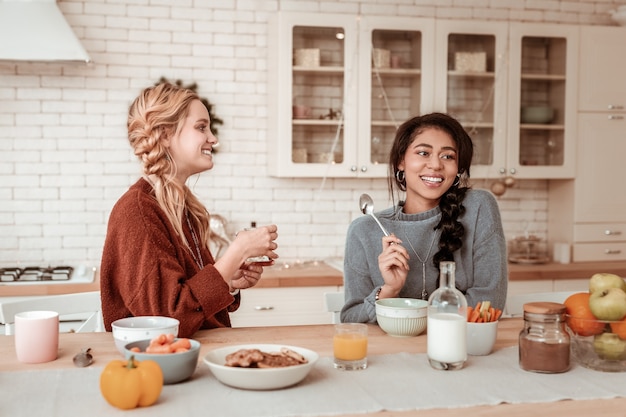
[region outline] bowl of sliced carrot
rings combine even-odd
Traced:
[[[488,355],[493,351],[497,337],[498,321],[503,311],[492,306],[490,301],[483,301],[478,303],[475,307],[469,306],[467,312],[468,312],[467,335],[467,353],[470,355]]]
[[[193,375],[198,363],[200,348],[200,343],[196,340],[184,338],[177,338],[172,334],[162,334],[154,338],[128,343],[124,349],[124,354],[127,360],[133,357],[136,361],[152,360],[158,363],[163,373],[164,384],[173,384],[187,380]]]

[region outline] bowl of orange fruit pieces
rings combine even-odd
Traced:
[[[178,338],[171,334],[162,334],[150,339],[142,340],[129,343],[124,347],[124,354],[127,360],[131,358],[140,362],[143,360],[152,360],[158,363],[163,373],[164,384],[173,384],[189,379],[193,374],[197,366],[200,348],[200,343],[196,340],[185,338]]]
[[[468,305],[467,314],[467,353],[470,355],[488,355],[493,351],[497,337],[497,332],[498,320],[502,314],[502,310],[493,307],[490,301],[483,301],[478,303],[473,307]]]

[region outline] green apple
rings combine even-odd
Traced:
[[[601,359],[610,360],[622,360],[626,359],[626,341],[620,339],[617,334],[611,333],[603,333],[594,337],[593,346],[595,351]]]
[[[592,295],[594,292],[601,291],[605,289],[614,288],[620,288],[626,292],[626,281],[619,276],[611,273],[596,273],[590,278],[589,283],[589,291]]]
[[[615,321],[623,319],[626,315],[626,292],[619,288],[612,288],[592,293],[589,299],[589,307],[592,313],[598,320]]]

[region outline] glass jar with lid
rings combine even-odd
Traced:
[[[566,308],[563,304],[551,302],[532,302],[524,304],[524,327],[519,335],[519,365],[523,370],[544,373],[559,373],[568,371],[570,367],[570,337],[566,330],[565,321]]]

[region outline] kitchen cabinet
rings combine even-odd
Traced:
[[[431,58],[434,54],[434,21],[430,19],[402,18],[367,18],[363,17],[359,24],[359,53],[358,62],[359,74],[358,93],[358,165],[350,169],[357,168],[358,176],[377,177],[387,177],[389,152],[393,143],[396,131],[400,124],[416,115],[431,111],[434,93],[434,69]]]
[[[473,178],[487,177],[497,175],[497,170],[506,164],[506,153],[507,73],[507,52],[508,24],[503,22],[488,22],[436,20],[436,39],[435,70],[436,90],[434,110],[448,113],[457,119],[465,128],[474,141],[474,158],[471,173]]]
[[[351,166],[356,165],[357,127],[356,123],[357,111],[357,21],[353,16],[306,13],[280,13],[269,26],[271,31],[268,64],[269,84],[271,88],[268,118],[270,123],[269,138],[268,170],[271,175],[283,177],[347,176]]]
[[[543,279],[541,280],[531,280],[509,281],[508,288],[508,296],[512,296],[526,294],[550,292],[581,291],[581,292],[588,291],[589,281],[588,279]]]
[[[626,63],[626,46],[623,42],[626,32],[625,28],[609,27],[582,27],[581,34],[578,113],[577,174],[574,181],[553,183],[550,187],[550,208],[551,232],[556,238],[573,242],[573,261],[612,261],[626,260],[626,194],[621,179],[623,175],[623,157],[626,153],[626,85],[621,69]]]
[[[460,121],[473,139],[475,150],[472,172],[472,178],[492,178],[507,175],[519,178],[572,178],[574,174],[575,152],[575,102],[576,93],[578,28],[574,26],[519,23],[487,22],[437,20],[436,91],[445,92],[436,95],[435,110],[448,112]],[[520,116],[529,107],[546,107],[555,115],[549,119],[529,121]],[[483,60],[482,67],[468,68],[463,59]]]
[[[623,73],[626,65],[625,43],[626,35],[626,28],[611,26],[583,26],[581,30],[581,48],[579,81],[580,89],[578,103],[578,109],[582,112],[615,112],[624,113],[626,104],[626,78]]]
[[[576,99],[577,93],[579,28],[576,26],[522,23],[511,23],[509,35],[509,73],[507,146],[505,172],[518,178],[575,178],[576,135]],[[542,121],[542,113],[535,117],[530,111],[548,112]]]
[[[268,168],[271,175],[282,177],[350,177],[383,178],[387,175],[387,158],[397,127],[411,116],[437,111],[450,113],[464,125],[475,143],[474,178],[495,178],[505,174],[523,178],[572,178],[574,171],[575,110],[577,51],[577,28],[564,25],[551,25],[383,17],[362,17],[328,14],[279,13],[271,25],[269,66],[271,97],[269,116],[270,127]],[[556,111],[553,119],[540,123],[523,123],[520,119],[520,108],[529,106],[547,106]]]
[[[574,26],[519,23],[484,22],[478,25],[474,22],[436,20],[437,42],[445,48],[437,47],[436,67],[437,89],[446,93],[436,95],[435,109],[448,112],[460,121],[473,139],[475,150],[472,172],[472,178],[492,178],[505,175],[520,178],[573,178],[575,173],[575,121],[576,109],[574,105],[576,95],[578,28]],[[521,114],[531,108],[545,108],[553,112],[553,116],[544,120],[523,118]],[[457,69],[464,56],[477,57],[484,56],[483,69]]]
[[[432,66],[421,67],[432,55],[433,42],[426,38],[433,35],[433,20],[386,18],[372,20],[365,17],[359,20],[355,16],[303,13],[279,13],[272,25],[274,31],[269,37],[275,45],[270,49],[269,68],[272,101],[269,107],[270,128],[268,166],[271,175],[282,177],[385,177],[387,173],[387,156],[398,124],[412,115],[424,111],[423,97],[432,97]],[[371,59],[374,54],[378,57],[374,66]]]
[[[230,315],[232,326],[237,327],[276,326],[315,324],[332,324],[332,313],[327,311],[324,302],[324,293],[342,291],[343,286],[317,286],[313,287],[254,288],[243,291],[240,308]]]

